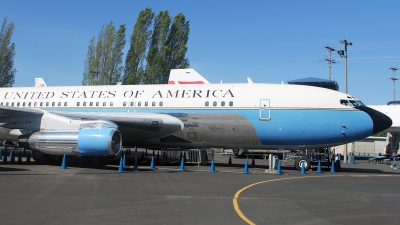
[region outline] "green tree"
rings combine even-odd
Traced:
[[[168,68],[166,54],[166,48],[165,44],[168,36],[169,31],[169,27],[171,23],[171,18],[168,11],[166,10],[160,12],[156,17],[154,23],[154,27],[151,39],[151,42],[147,56],[146,75],[146,83],[162,83],[162,80],[158,79],[161,77],[158,75],[165,73],[166,68]]]
[[[14,22],[7,24],[7,17],[3,21],[2,26],[0,32],[0,87],[10,87],[14,84],[15,80],[16,69],[14,67],[15,45],[14,43],[11,43],[11,39],[14,29]]]
[[[190,64],[189,59],[185,58],[187,50],[187,44],[189,37],[189,21],[186,21],[185,17],[181,12],[174,17],[173,23],[170,29],[169,33],[168,38],[165,45],[166,49],[165,55],[166,53],[167,66],[162,74],[160,74],[161,78],[161,83],[167,83],[170,69],[181,69],[188,68]]]
[[[135,25],[131,40],[131,45],[126,60],[123,84],[140,84],[144,83],[157,84],[167,83],[169,74],[171,69],[189,68],[189,61],[186,57],[187,48],[187,44],[189,36],[189,22],[182,13],[177,14],[172,20],[167,10],[159,12],[154,20],[153,29],[150,28],[154,17],[154,13],[150,7],[140,12],[138,19]]]
[[[144,83],[145,71],[144,65],[146,52],[148,47],[151,34],[150,26],[154,17],[154,13],[151,8],[148,7],[140,12],[137,20],[135,24],[134,29],[130,41],[130,48],[128,51],[125,62],[125,67],[123,81],[124,84],[139,84]]]
[[[97,44],[94,36],[90,41],[88,49],[87,57],[85,64],[84,74],[82,84],[85,85],[113,85],[118,83],[121,79],[123,68],[122,64],[123,62],[123,49],[125,45],[125,25],[121,25],[117,31],[112,21],[107,26],[103,26],[97,39]]]

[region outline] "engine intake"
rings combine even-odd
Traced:
[[[48,154],[59,155],[64,155],[62,154],[71,155],[94,156],[109,156],[118,154],[121,149],[121,145],[122,139],[120,131],[114,128],[105,127],[107,128],[85,128],[74,131],[69,130],[61,131],[40,131],[27,136],[21,136],[18,141],[20,146],[28,149],[35,150]]]

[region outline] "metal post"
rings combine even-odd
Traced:
[[[389,68],[393,71],[393,77],[389,78],[393,81],[393,98],[395,99],[393,99],[395,102],[396,98],[396,88],[395,81],[399,79],[395,76],[395,71],[399,69],[397,68],[391,67],[393,68]]]
[[[345,75],[344,79],[345,91],[346,95],[348,92],[348,85],[347,78],[348,80],[347,70],[348,72],[347,63],[347,46],[350,45],[351,47],[352,43],[347,41],[348,40],[342,39],[344,40],[340,40],[340,44],[341,43],[345,45],[344,53],[345,63]],[[348,145],[346,142],[344,152],[344,163],[347,163],[347,151]]]

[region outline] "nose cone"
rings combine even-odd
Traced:
[[[382,113],[374,109],[364,106],[357,108],[367,113],[371,118],[373,122],[373,134],[375,134],[383,131],[391,127],[392,125],[392,121],[389,117]]]

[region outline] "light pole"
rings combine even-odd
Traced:
[[[344,40],[340,40],[339,42],[345,45],[344,53],[343,50],[337,52],[342,56],[343,55],[345,59],[345,75],[344,80],[345,92],[347,95],[348,91],[347,73],[348,70],[347,65],[347,48],[348,44],[350,47],[352,44],[353,43],[346,41],[348,40],[342,39]],[[346,142],[344,152],[344,163],[347,163],[348,144]]]
[[[395,76],[395,71],[399,69],[398,68],[392,67],[393,68],[389,68],[393,71],[393,77],[389,78],[393,81],[393,95],[394,99],[393,99],[395,102],[396,98],[396,88],[395,81],[399,79]]]
[[[345,75],[344,80],[345,92],[347,95],[348,91],[347,74],[347,46],[352,46],[352,43],[347,41],[348,40],[342,39],[344,40],[340,40],[340,44],[341,43],[345,45],[344,54],[343,54],[345,61]]]

